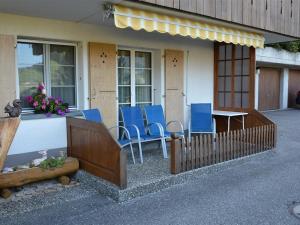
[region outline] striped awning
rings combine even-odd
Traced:
[[[252,46],[256,48],[263,48],[265,39],[264,39],[263,35],[256,33],[244,31],[237,29],[215,24],[188,19],[151,12],[119,5],[114,5],[114,16],[115,26],[119,28],[126,28],[130,27],[135,30],[139,30],[143,29],[149,32],[156,31],[162,33],[167,33],[174,35],[189,36],[193,38],[197,38],[214,41],[244,45],[250,47]]]

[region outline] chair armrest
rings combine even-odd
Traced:
[[[129,141],[130,140],[131,140],[130,134],[128,130],[128,129],[123,126],[112,126],[114,127],[110,127],[109,130],[110,130],[114,129],[119,128],[123,129]]]
[[[140,133],[138,127],[134,124],[129,124],[131,125],[127,125],[127,127],[133,127],[136,131],[138,138],[139,140],[140,138]],[[129,132],[127,129],[128,133],[129,135]]]
[[[163,126],[159,123],[151,123],[147,125],[148,130],[149,128],[149,127],[153,126],[153,125],[158,127],[160,134],[161,137],[164,137],[164,131]]]
[[[172,121],[169,121],[166,126],[168,128],[169,125],[173,123],[179,124],[181,131],[182,132],[184,132],[183,126],[181,122],[176,120]]]

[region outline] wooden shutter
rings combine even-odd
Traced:
[[[176,50],[166,50],[165,53],[165,94],[165,105],[166,117],[167,121],[177,120],[183,123],[184,119],[184,96],[183,92],[184,78],[184,52]]]
[[[98,108],[101,112],[105,126],[110,127],[116,125],[117,118],[116,93],[116,45],[112,44],[98,43],[89,43],[89,59],[90,81],[90,108]]]
[[[0,35],[0,117],[6,116],[6,114],[4,114],[4,108],[8,102],[12,102],[16,97],[16,56],[15,52],[16,40],[15,36],[11,35]]]

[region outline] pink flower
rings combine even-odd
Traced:
[[[33,101],[33,97],[32,96],[28,96],[27,95],[26,100],[28,103],[32,103]]]
[[[38,102],[36,101],[34,101],[33,106],[33,107],[37,107],[38,106]]]
[[[46,105],[43,104],[41,107],[43,111],[44,110],[46,109]]]
[[[57,104],[59,104],[59,100],[56,99],[55,102],[55,104],[59,105]]]

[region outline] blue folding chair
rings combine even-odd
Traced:
[[[126,139],[122,138],[117,140],[118,143],[121,148],[123,148],[129,145],[131,152],[134,165],[135,163],[135,157],[133,151],[132,145],[132,141],[128,130],[125,127],[121,126],[114,126],[109,128],[110,132],[113,129],[122,129],[126,137]],[[99,110],[97,109],[90,109],[88,110],[83,110],[81,111],[83,116],[86,120],[98,123],[102,123],[103,122],[101,114]]]
[[[191,135],[195,133],[212,133],[215,138],[216,129],[216,125],[215,120],[212,116],[211,104],[209,103],[199,103],[195,104],[191,104],[191,115],[189,123],[189,140],[191,140]]]
[[[141,163],[143,163],[143,157],[141,143],[155,141],[160,140],[162,145],[163,157],[168,159],[167,152],[165,138],[163,128],[159,123],[155,123],[151,124],[146,127],[145,128],[144,121],[142,111],[140,107],[134,106],[136,107],[121,107],[120,109],[123,122],[124,126],[128,130],[133,142],[138,143]],[[148,129],[155,126],[158,131],[156,134],[149,134]]]
[[[176,135],[181,137],[184,138],[184,131],[182,123],[179,121],[169,121],[167,124],[164,115],[163,109],[161,105],[153,105],[151,106],[145,106],[144,108],[147,124],[149,125],[153,124],[158,123],[162,126],[164,132],[164,136],[168,139],[172,138],[171,137],[171,133],[172,132],[168,131],[168,126],[172,124],[177,124],[178,127],[179,125],[179,131],[173,133],[177,134]],[[150,126],[149,129],[150,134],[154,135],[158,135],[160,131],[157,126]]]

